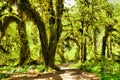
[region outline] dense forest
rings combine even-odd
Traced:
[[[29,70],[37,69],[38,73],[47,72],[55,70],[56,71],[60,71],[62,68],[57,65],[64,64],[69,64],[68,68],[76,68],[87,72],[96,73],[100,80],[120,80],[120,0],[0,0],[0,79],[10,77],[10,73],[23,73]],[[84,79],[79,79],[82,80]]]

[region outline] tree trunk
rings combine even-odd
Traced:
[[[4,23],[3,25],[1,20],[0,23],[0,48],[3,52],[7,52],[4,48],[2,44],[1,45],[1,41],[5,33],[6,28],[7,30],[8,24],[6,23],[7,21],[5,18]]]
[[[95,59],[97,59],[96,55],[97,53],[97,39],[96,28],[95,28],[93,37],[94,43],[93,42],[94,46],[94,51]]]
[[[49,62],[48,55],[48,42],[47,35],[45,29],[46,31],[45,26],[45,24],[44,24],[42,19],[38,12],[31,8],[31,4],[30,4],[29,0],[21,0],[20,3],[19,7],[20,11],[23,11],[28,17],[29,18],[33,20],[37,25],[39,32],[39,36],[41,41],[42,51],[43,56],[44,58],[45,64],[47,67]]]
[[[19,9],[18,13],[19,11],[19,15],[22,20],[20,24],[19,23],[18,28],[20,39],[20,43],[21,47],[20,56],[20,60],[19,65],[22,66],[25,62],[26,61],[30,58],[30,49],[27,37],[26,30],[26,26],[25,22],[27,18],[27,13],[26,15],[27,11],[24,9],[27,9],[29,5],[28,1],[29,2],[28,0],[21,0],[18,4],[18,9],[19,7],[18,11]],[[24,2],[25,1],[27,2]],[[27,3],[27,4],[26,5],[26,3]],[[28,9],[28,11],[29,11],[29,10]]]
[[[65,53],[61,50],[61,46],[63,45],[58,45],[56,52],[57,52],[57,53],[60,57],[62,61],[62,63],[66,63],[66,60],[63,53]]]
[[[20,56],[20,60],[19,65],[22,66],[29,57],[30,59],[30,50],[27,38],[26,29],[25,22],[24,21],[20,24],[22,25],[19,25],[18,29],[20,37],[20,43],[21,47]]]
[[[81,20],[82,28],[83,31],[81,37],[82,35],[81,44],[81,54],[80,58],[82,62],[86,61],[86,53],[87,55],[86,46],[86,38],[85,34],[86,30],[84,26],[85,23],[84,20],[82,22]]]
[[[86,56],[87,58],[87,53],[86,42],[86,38],[85,36],[84,47],[84,57],[83,61],[86,61],[87,60]]]
[[[107,47],[107,58],[110,58],[112,53],[112,43],[111,34],[108,40]]]
[[[113,39],[111,39],[109,44],[110,46],[110,52],[109,57],[112,58],[112,45]]]
[[[105,36],[103,37],[102,50],[102,56],[105,57],[106,46],[107,36]]]
[[[103,40],[102,45],[102,57],[105,58],[106,47],[107,43],[106,44],[108,37],[109,32],[108,34],[108,28],[106,28],[105,31],[105,36],[104,34],[103,38],[102,42]]]
[[[49,23],[50,27],[50,39],[48,39],[45,27],[45,25],[41,17],[37,11],[34,10],[36,9],[32,9],[31,5],[29,1],[30,0],[21,0],[20,9],[21,11],[25,12],[26,15],[36,23],[40,34],[40,37],[42,49],[42,53],[44,57],[45,64],[46,66],[50,66],[51,68],[56,69],[56,66],[54,65],[54,61],[56,49],[57,45],[59,41],[60,33],[61,35],[62,25],[61,20],[63,5],[63,1],[61,0],[56,0],[56,19],[55,17],[55,13],[54,15],[52,1],[50,0],[49,3],[50,9],[49,7],[48,12],[49,10],[51,15]],[[49,42],[48,44],[48,40],[50,40]]]
[[[86,40],[84,36],[83,37],[81,44],[81,60],[82,62],[86,61],[86,53],[87,55],[86,46]]]
[[[56,18],[53,17],[55,17],[55,13],[54,13],[52,1],[51,0],[49,5],[51,9],[50,10],[50,14],[53,16],[51,16],[49,21],[50,29],[50,41],[48,50],[51,50],[49,51],[48,52],[49,57],[50,55],[49,62],[49,66],[54,69],[59,70],[59,68],[55,66],[54,62],[55,60],[55,56],[57,45],[59,41],[60,36],[62,31],[62,26],[61,19],[63,12],[62,13],[63,7],[63,0],[56,0],[56,6],[55,4],[56,10]]]
[[[56,33],[57,35],[56,30],[57,26],[55,24],[55,13],[53,9],[53,5],[52,0],[50,0],[49,3],[49,12],[51,16],[49,20],[50,32],[50,38],[48,50],[49,50],[48,53],[49,59],[48,57],[49,61],[48,65],[53,68],[54,68],[55,65],[54,64],[55,54],[58,41],[57,43],[56,39],[57,37]]]
[[[1,41],[3,38],[5,34],[5,31],[11,22],[16,22],[18,25],[20,22],[20,18],[14,15],[13,16],[11,15],[8,16],[2,15],[6,17],[3,19],[3,24],[1,20],[0,22],[0,49],[4,50],[2,51],[8,53],[9,53],[9,52],[5,50],[3,46],[1,45]]]
[[[108,41],[106,46],[107,48],[107,53],[106,57],[109,58],[110,50],[109,41]]]
[[[30,54],[30,49],[28,44],[28,40],[25,38],[27,38],[26,35],[26,29],[24,21],[23,23],[21,23],[20,18],[19,18],[16,16],[12,16],[10,15],[9,17],[5,17],[3,24],[3,26],[1,22],[0,30],[1,33],[0,38],[0,44],[1,42],[1,41],[5,33],[5,31],[9,25],[9,23],[13,22],[17,22],[18,26],[19,35],[20,35],[21,46],[20,59],[20,66],[24,64],[25,61],[29,58]],[[3,49],[3,47],[0,48]],[[4,49],[4,51],[5,51],[5,50]]]

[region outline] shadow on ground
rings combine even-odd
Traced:
[[[60,71],[48,73],[34,74],[18,74],[14,75],[9,78],[5,79],[6,80],[98,80],[98,77],[95,75],[97,74],[85,72],[79,69],[63,69]]]

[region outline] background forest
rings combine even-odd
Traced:
[[[64,63],[69,64],[69,67],[81,69],[88,72],[92,72],[98,75],[100,80],[120,80],[120,23],[120,0],[0,0],[0,79],[10,76],[6,73],[23,73],[27,71],[27,70],[36,69],[40,72],[47,70],[53,69],[59,72],[60,68],[56,65]]]

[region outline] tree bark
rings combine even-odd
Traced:
[[[86,38],[85,34],[86,30],[84,24],[85,24],[84,20],[82,21],[81,22],[82,26],[82,30],[83,32],[81,36],[82,36],[81,43],[81,54],[80,58],[82,62],[86,61],[86,53],[87,55],[86,46]]]
[[[59,56],[60,54],[60,57],[62,61],[62,63],[66,63],[66,59],[65,58],[62,50],[61,49],[61,45],[58,46],[56,51]]]
[[[94,44],[93,42],[94,47],[94,51],[95,59],[97,59],[96,55],[97,53],[97,39],[96,28],[94,30],[93,36]]]
[[[103,37],[103,38],[102,42],[103,40],[102,44],[102,57],[105,58],[106,47],[107,43],[106,44],[108,37],[109,34],[108,29],[106,25],[105,34]]]
[[[5,50],[1,43],[1,41],[3,38],[5,34],[5,31],[11,22],[16,22],[18,25],[20,22],[20,18],[15,15],[10,14],[8,15],[2,15],[6,18],[3,18],[3,24],[1,20],[0,22],[0,49],[4,50],[2,51],[8,53],[9,53],[9,52]]]
[[[19,16],[21,17],[22,21],[19,25],[18,28],[20,39],[21,50],[20,53],[20,58],[19,65],[22,66],[25,62],[26,61],[29,59],[30,59],[30,49],[27,37],[26,30],[26,23],[25,25],[26,20],[26,16],[24,12],[22,12],[22,9],[19,13],[20,15]],[[20,8],[21,10],[21,7]]]
[[[20,56],[20,60],[19,65],[22,66],[25,62],[26,60],[30,58],[30,50],[27,37],[26,30],[25,22],[24,21],[19,25],[18,29],[20,37],[20,43],[21,47]]]
[[[46,27],[41,17],[37,11],[34,10],[36,9],[32,9],[31,4],[30,6],[29,0],[21,0],[20,3],[20,10],[22,11],[31,19],[36,23],[40,34],[40,37],[42,49],[42,53],[44,57],[45,65],[50,67],[54,69],[58,69],[54,64],[54,60],[55,56],[56,48],[59,41],[59,39],[62,29],[62,25],[61,20],[63,5],[63,0],[56,0],[56,15],[54,14],[52,2],[51,0],[48,2],[50,2],[49,4],[50,8],[49,8],[51,16],[50,19],[49,23],[50,27],[50,39],[48,39],[45,27]],[[48,41],[49,40],[51,41]]]
[[[63,11],[63,0],[56,0],[56,6],[55,4],[56,10],[56,16],[54,12],[53,7],[52,1],[50,1],[50,5],[49,3],[51,9],[50,12],[51,16],[49,21],[50,29],[50,41],[48,50],[50,50],[48,53],[50,57],[49,62],[49,66],[54,69],[59,70],[59,68],[55,66],[54,62],[55,60],[55,54],[58,42],[59,42],[59,39],[62,31],[62,27],[61,18],[63,13],[62,9]],[[53,17],[57,16],[56,17],[56,18]]]
[[[110,44],[110,52],[109,57],[112,58],[112,45],[113,39],[111,39],[110,42],[109,46]]]
[[[30,4],[29,0],[21,0],[19,5],[19,9],[27,15],[28,17],[29,18],[34,21],[38,28],[39,32],[39,36],[41,41],[42,51],[43,56],[44,58],[45,64],[47,67],[49,62],[48,55],[48,41],[46,32],[45,25],[41,17],[38,12],[34,9],[31,8],[31,4]]]

